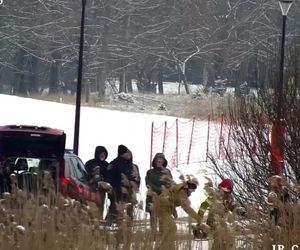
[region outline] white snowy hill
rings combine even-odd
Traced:
[[[81,112],[80,137],[79,144],[79,157],[85,162],[93,157],[94,153],[94,148],[98,145],[102,145],[106,147],[108,151],[108,161],[113,160],[117,155],[117,148],[119,144],[125,144],[133,153],[133,160],[139,166],[142,179],[139,199],[145,200],[146,189],[144,179],[146,172],[149,168],[150,158],[151,136],[151,125],[153,121],[157,124],[162,124],[166,121],[171,124],[176,120],[177,117],[163,116],[116,111],[106,109],[86,107],[82,107]],[[75,106],[64,104],[6,95],[0,95],[0,125],[20,124],[29,125],[46,126],[64,130],[67,136],[66,148],[73,148],[74,121],[75,115]],[[178,170],[185,174],[193,174],[199,178],[200,186],[196,192],[191,197],[192,205],[196,210],[205,197],[204,192],[202,188],[205,181],[204,174],[208,163],[203,162],[190,165],[181,165],[177,170],[173,170],[173,175],[175,178],[179,176]],[[185,215],[180,212],[179,215]]]

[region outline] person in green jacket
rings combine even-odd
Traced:
[[[218,190],[217,194],[212,193],[208,192],[208,196],[204,202],[202,202],[198,211],[199,216],[203,217],[206,211],[209,210],[208,216],[206,224],[213,228],[215,220],[214,218],[215,210],[219,208],[226,213],[230,210],[232,212],[235,208],[236,207],[232,193],[233,191],[233,182],[229,179],[223,179],[219,185],[218,186]]]
[[[245,216],[246,211],[243,207],[238,207],[234,200],[233,194],[233,182],[229,179],[223,179],[219,185],[217,190],[214,190],[213,186],[211,181],[205,184],[204,189],[207,191],[208,195],[205,201],[202,202],[198,211],[198,215],[203,219],[205,212],[208,211],[206,223],[199,224],[194,228],[193,233],[195,238],[200,239],[207,238],[209,231],[214,239],[212,249],[219,249],[220,238],[228,237],[228,242],[230,242],[229,238],[230,234],[224,235],[222,237],[222,233],[219,232],[221,228],[222,228],[220,224],[227,219],[227,214],[234,213],[240,216]],[[228,232],[230,230],[222,230]]]
[[[168,163],[163,153],[157,153],[153,159],[152,164],[152,168],[147,171],[145,181],[146,179],[146,185],[148,189],[146,200],[146,212],[149,212],[150,216],[151,229],[154,234],[157,232],[157,217],[154,210],[154,204],[157,196],[160,195],[163,189],[168,189],[171,185],[173,183],[173,179],[170,171],[167,167]]]

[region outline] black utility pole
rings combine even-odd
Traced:
[[[282,26],[282,32],[281,45],[281,49],[280,68],[280,73],[277,93],[278,95],[278,101],[277,114],[277,118],[278,120],[283,118],[282,115],[283,94],[283,81],[284,75],[283,77],[284,71],[284,66],[285,42],[285,41],[286,21],[287,17],[286,15],[283,15]]]
[[[293,2],[293,0],[279,0],[279,5],[281,10],[282,16],[282,28],[281,47],[280,68],[279,83],[278,81],[277,92],[277,101],[278,99],[277,108],[277,121],[279,121],[284,118],[283,115],[283,94],[284,87],[283,89],[284,70],[285,42],[286,25],[287,15],[291,6]]]
[[[284,162],[285,140],[285,127],[283,107],[283,101],[284,89],[283,87],[284,83],[283,79],[284,71],[284,61],[285,39],[285,35],[287,15],[293,1],[291,0],[279,0],[279,3],[282,14],[282,32],[281,43],[280,62],[279,81],[278,81],[276,97],[277,97],[276,119],[273,123],[271,135],[271,162],[273,169],[273,173],[277,175],[283,175],[284,171]]]
[[[80,37],[79,57],[78,70],[77,84],[76,99],[76,105],[75,118],[74,137],[73,148],[74,154],[78,155],[79,142],[79,138],[80,118],[80,112],[81,100],[82,80],[83,55],[84,39],[84,30],[85,16],[85,12],[86,0],[82,0],[82,12],[81,16]]]

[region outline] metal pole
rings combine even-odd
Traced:
[[[162,153],[165,153],[165,147],[167,132],[167,121],[165,121],[164,126],[164,133],[163,144]]]
[[[281,49],[280,68],[279,83],[278,81],[277,96],[278,101],[277,106],[277,116],[273,125],[272,130],[274,137],[271,142],[271,150],[273,170],[276,175],[282,175],[284,167],[284,147],[285,149],[284,140],[284,123],[282,122],[284,118],[283,115],[283,88],[284,61],[285,37],[286,22],[287,16],[283,14],[282,25]]]
[[[178,168],[178,162],[179,164],[178,160],[179,162],[178,153],[178,145],[179,147],[178,142],[179,138],[178,137],[179,133],[178,126],[178,119],[176,119],[176,168]]]
[[[220,159],[221,158],[222,148],[224,145],[223,131],[224,117],[224,113],[222,113],[221,118],[221,126],[220,130],[219,145],[219,154],[218,159]]]
[[[78,155],[79,139],[80,118],[81,95],[82,85],[82,70],[83,62],[82,64],[83,56],[84,36],[85,11],[86,1],[87,0],[82,0],[82,13],[81,17],[80,36],[79,59],[78,68],[77,86],[76,99],[75,122],[74,133],[74,137],[73,148],[74,154]]]
[[[230,116],[229,130],[228,134],[227,143],[227,154],[226,152],[227,159],[231,157],[232,156],[231,154],[230,141],[232,126],[232,119],[234,119]]]
[[[287,16],[285,15],[283,15],[282,26],[282,34],[281,45],[281,49],[280,68],[280,73],[278,87],[278,94],[277,92],[278,98],[277,117],[278,121],[282,118],[284,117],[282,117],[283,109],[282,111],[283,97],[283,83],[284,65],[284,56],[285,40],[285,36],[286,22]]]
[[[209,113],[208,118],[208,124],[207,135],[206,150],[206,163],[208,159],[209,149],[209,142],[210,136],[209,138],[210,130],[210,124],[211,116]]]
[[[152,122],[151,131],[151,141],[150,156],[150,169],[152,164],[152,160],[153,146],[153,141],[154,127],[154,122]]]
[[[188,153],[188,157],[187,164],[191,163],[190,162],[190,156],[192,147],[194,132],[195,121],[195,117],[193,117],[192,123],[192,127],[190,139],[189,149]]]

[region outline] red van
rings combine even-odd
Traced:
[[[99,205],[99,196],[96,190],[93,190],[89,182],[87,173],[82,162],[79,157],[70,151],[65,149],[66,134],[62,130],[45,127],[22,125],[8,125],[6,126],[0,126],[0,193],[11,191],[11,185],[9,176],[14,173],[17,177],[17,184],[21,189],[25,189],[31,192],[40,192],[42,185],[40,180],[45,172],[50,173],[54,181],[56,190],[61,192],[64,196],[81,201],[91,201]]]

